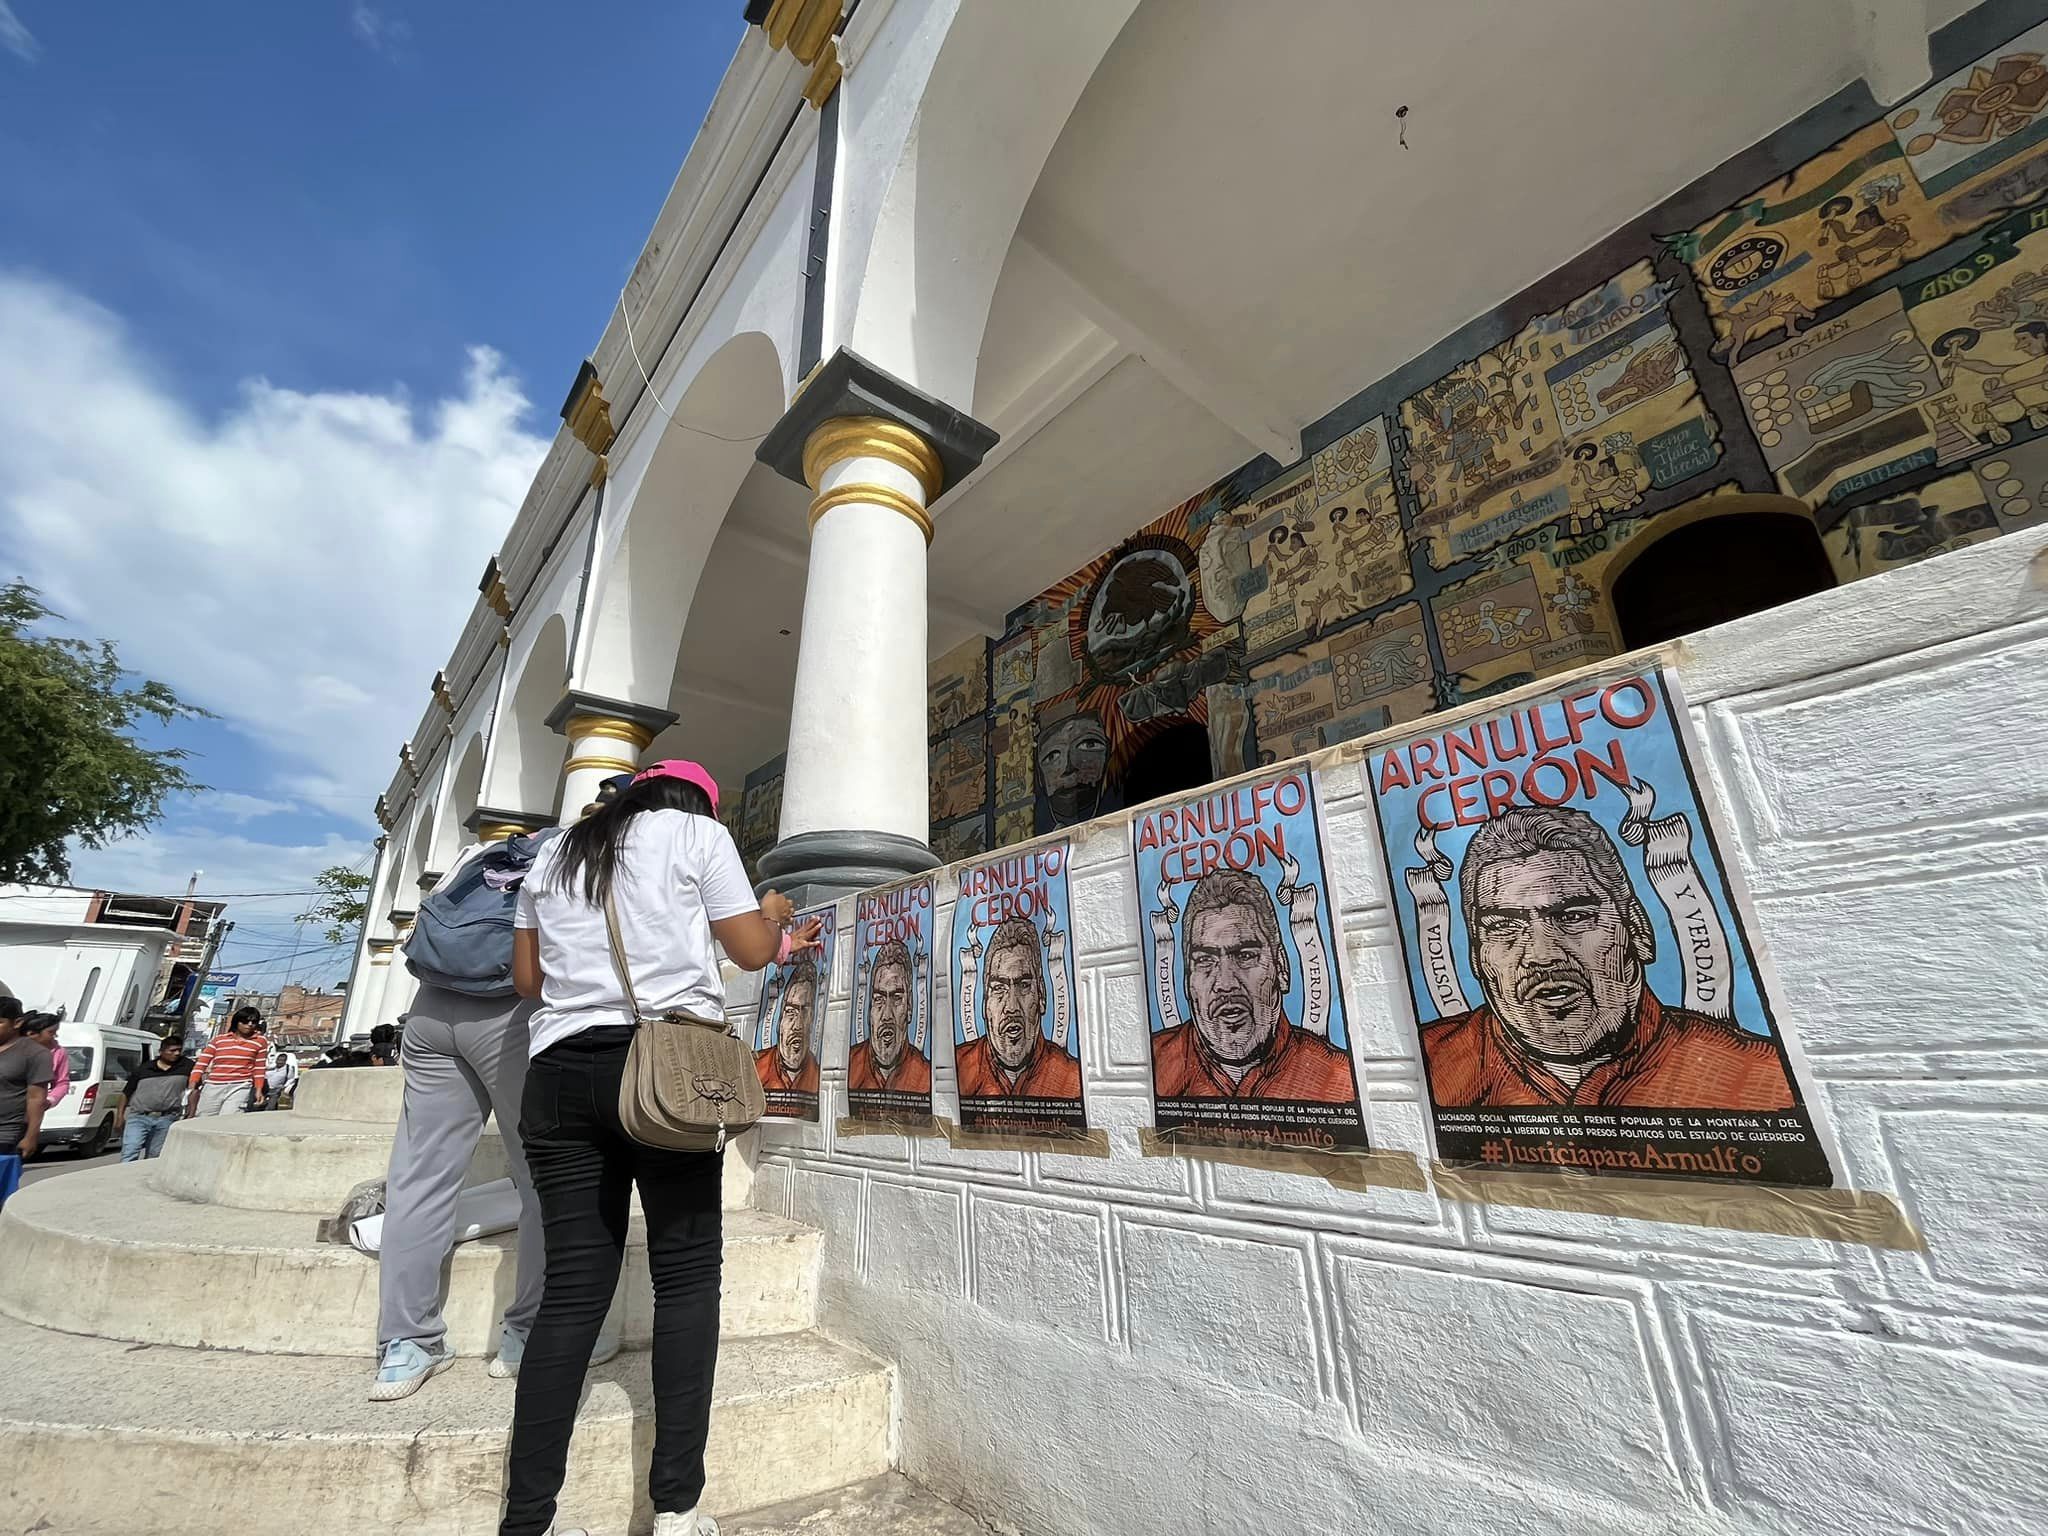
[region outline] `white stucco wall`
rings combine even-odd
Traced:
[[[2048,529],[1994,541],[1705,634],[1679,662],[1727,825],[1850,1185],[1891,1193],[1927,1238],[1925,1254],[1444,1200],[1434,1190],[1349,1193],[1303,1176],[1138,1153],[1150,1106],[1133,900],[1120,823],[1077,836],[1073,882],[1090,1123],[1112,1128],[1113,1158],[954,1150],[943,1140],[841,1137],[851,944],[842,945],[828,1023],[823,1124],[763,1128],[754,1198],[826,1232],[826,1326],[898,1362],[901,1465],[945,1494],[1027,1532],[1176,1536],[1195,1531],[2021,1533],[2048,1521],[2048,1031]],[[1324,777],[1357,1061],[1379,1143],[1427,1156],[1417,1062],[1367,796],[1354,766]],[[957,1116],[949,1046],[938,1046],[937,1112]],[[734,991],[735,1017],[750,1012],[750,977]]]

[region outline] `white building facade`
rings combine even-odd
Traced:
[[[832,979],[819,1124],[763,1126],[747,1149],[757,1203],[826,1232],[826,1323],[898,1364],[900,1464],[945,1495],[1027,1531],[2009,1531],[2048,1521],[2048,1184],[2034,1155],[2047,1102],[2048,463],[2048,389],[2028,361],[2048,260],[2028,221],[2047,182],[2047,5],[1927,0],[1701,7],[1243,6],[1208,0],[782,0],[762,5],[719,91],[393,778],[344,1032],[397,1018],[411,994],[398,949],[417,901],[467,841],[573,820],[605,777],[665,755],[703,760],[744,815],[760,766],[781,759],[760,878],[814,903],[935,868],[933,662],[985,653],[986,784],[957,817],[984,850],[1071,825],[1084,1091],[1107,1156],[843,1129],[850,962]],[[1848,1187],[1889,1201],[1920,1246],[1841,1241],[1769,1219],[1478,1199],[1432,1169],[1415,1029],[1368,790],[1344,743],[1635,649],[1651,638],[1687,689],[1704,769]],[[1208,739],[1199,781],[1310,752],[1328,823],[1354,1065],[1381,1149],[1412,1155],[1417,1178],[1352,1187],[1257,1159],[1158,1154],[1152,1116],[1138,921],[1122,821],[1069,820],[1046,780],[1054,727],[1085,715],[1128,770],[1154,732],[1129,679],[1046,651],[1064,579],[1148,539],[1171,507],[1182,548],[1198,523],[1248,532],[1210,556],[1184,689],[1142,679]],[[1382,598],[1369,563],[1276,617],[1288,568],[1253,552],[1373,429],[1402,546]],[[1592,375],[1565,366],[1626,325],[1628,346]],[[956,1114],[949,1045],[934,1054],[936,1114]]]

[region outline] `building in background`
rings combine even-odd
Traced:
[[[148,1028],[183,1016],[197,992],[199,973],[223,926],[223,903],[114,893],[76,887],[0,886],[0,994],[18,996],[28,1008],[62,1012],[67,1019]]]

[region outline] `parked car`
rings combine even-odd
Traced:
[[[67,1020],[59,1026],[58,1041],[68,1055],[71,1087],[62,1102],[45,1112],[39,1140],[42,1148],[69,1147],[91,1157],[105,1151],[113,1141],[115,1114],[127,1077],[156,1052],[160,1036],[119,1026]]]

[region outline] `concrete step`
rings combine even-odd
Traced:
[[[899,1473],[890,1473],[818,1495],[789,1501],[721,1522],[724,1536],[990,1536],[996,1528],[943,1501]]]
[[[289,1112],[324,1119],[361,1121],[391,1126],[397,1122],[403,1095],[403,1073],[400,1067],[378,1068],[315,1068],[303,1072],[293,1096],[293,1110]]]
[[[377,1260],[349,1248],[316,1241],[316,1218],[187,1203],[164,1194],[133,1164],[82,1170],[25,1187],[0,1210],[0,1313],[34,1325],[128,1342],[260,1352],[369,1357],[375,1346],[378,1298]],[[814,1323],[821,1240],[818,1232],[760,1211],[727,1211],[721,1328],[731,1338],[770,1335],[806,1329]],[[487,1354],[495,1348],[497,1321],[514,1290],[516,1266],[514,1234],[457,1244],[449,1264],[448,1340],[463,1355]],[[651,1339],[652,1299],[642,1227],[635,1219],[612,1321],[630,1349]]]
[[[319,1118],[295,1112],[197,1118],[173,1126],[160,1157],[147,1165],[149,1181],[159,1190],[180,1200],[252,1210],[335,1215],[356,1183],[385,1178],[395,1129],[362,1121]],[[494,1124],[485,1130],[467,1176],[468,1183],[482,1183],[508,1176],[505,1151]]]
[[[403,1100],[403,1068],[328,1068],[308,1070],[301,1076],[292,1111],[228,1119],[248,1118],[269,1130],[285,1130],[293,1120],[344,1121],[383,1127],[388,1136],[396,1127]],[[732,1140],[724,1159],[724,1205],[727,1210],[743,1209],[751,1202],[752,1168],[756,1154],[756,1133],[749,1131]],[[334,1204],[347,1194],[345,1185]],[[497,1130],[492,1120],[486,1134]],[[171,1155],[168,1142],[163,1156]],[[295,1205],[278,1209],[303,1209]]]
[[[470,1536],[496,1528],[514,1383],[489,1380],[480,1362],[462,1361],[406,1400],[372,1405],[359,1361],[127,1346],[0,1320],[0,1531],[95,1536],[269,1536],[318,1531]],[[706,1508],[721,1516],[804,1497],[880,1475],[889,1465],[891,1369],[864,1354],[807,1333],[728,1341],[721,1346],[707,1459]],[[647,1353],[629,1353],[591,1373],[573,1439],[560,1518],[614,1536],[652,1524],[644,1490],[653,1419]]]

